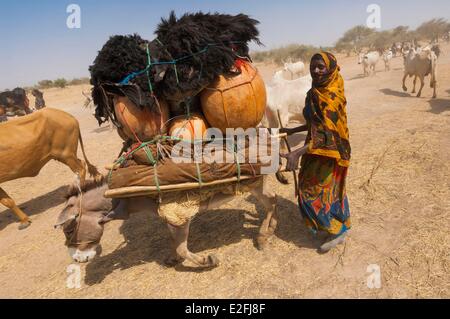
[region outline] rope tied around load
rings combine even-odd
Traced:
[[[164,147],[163,143],[168,141],[183,142],[187,142],[194,145],[200,143],[208,143],[216,141],[223,142],[231,140],[232,142],[231,148],[234,158],[234,162],[236,165],[237,183],[239,184],[241,180],[241,169],[240,160],[238,154],[238,148],[234,138],[217,138],[185,140],[181,138],[172,136],[162,135],[154,137],[151,141],[143,142],[139,142],[133,146],[131,148],[128,152],[118,158],[109,170],[108,179],[108,183],[110,183],[114,169],[123,165],[133,154],[142,149],[144,152],[150,164],[154,168],[154,172],[153,176],[156,188],[158,193],[162,193],[160,185],[161,185],[158,175],[158,163],[165,157],[171,157],[170,152]],[[197,181],[199,185],[199,189],[203,187],[203,181],[200,163],[194,159],[194,162],[196,166],[197,177]],[[150,149],[149,145],[155,145],[156,154],[154,155],[152,150]]]

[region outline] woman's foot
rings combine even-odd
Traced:
[[[332,236],[323,244],[320,247],[318,252],[325,253],[336,247],[336,246],[344,243],[347,235],[347,231],[346,231],[339,235],[333,236]]]

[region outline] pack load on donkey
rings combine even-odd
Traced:
[[[262,119],[266,104],[266,93],[264,83],[256,68],[251,64],[248,45],[251,40],[260,43],[256,26],[259,22],[243,14],[236,15],[195,13],[183,15],[179,20],[172,11],[168,19],[162,19],[156,30],[156,39],[148,41],[138,35],[112,36],[102,48],[90,69],[93,100],[96,106],[95,116],[100,124],[110,119],[115,125],[121,138],[125,141],[121,155],[109,173],[109,187],[118,191],[109,193],[121,197],[127,192],[137,193],[139,188],[123,189],[127,187],[146,187],[159,193],[163,190],[172,190],[191,188],[229,181],[238,181],[261,176],[261,157],[254,163],[249,163],[249,157],[237,159],[237,146],[233,143],[229,144],[226,138],[218,139],[204,136],[205,131],[211,127],[217,128],[221,133],[225,133],[227,128],[255,128]],[[203,162],[193,161],[181,163],[172,158],[173,151],[179,143],[188,141],[196,151],[191,154],[182,156],[193,159],[197,150],[210,155],[202,158]],[[214,160],[218,142],[222,143],[221,150],[235,160],[231,163],[220,164]],[[270,150],[271,136],[257,140]],[[243,149],[252,147],[247,137]]]

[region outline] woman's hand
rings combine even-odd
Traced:
[[[298,168],[299,164],[300,155],[295,152],[290,152],[292,153],[284,154],[280,154],[280,156],[287,159],[286,171],[294,171]]]
[[[299,164],[299,161],[300,157],[306,153],[309,145],[306,145],[290,153],[286,154],[280,154],[281,157],[287,159],[287,163],[286,170],[289,171],[294,171],[298,168]]]

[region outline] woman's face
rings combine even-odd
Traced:
[[[323,59],[320,58],[316,58],[311,61],[310,68],[310,72],[313,80],[317,83],[319,83],[323,81],[325,76],[328,74],[328,69]]]

